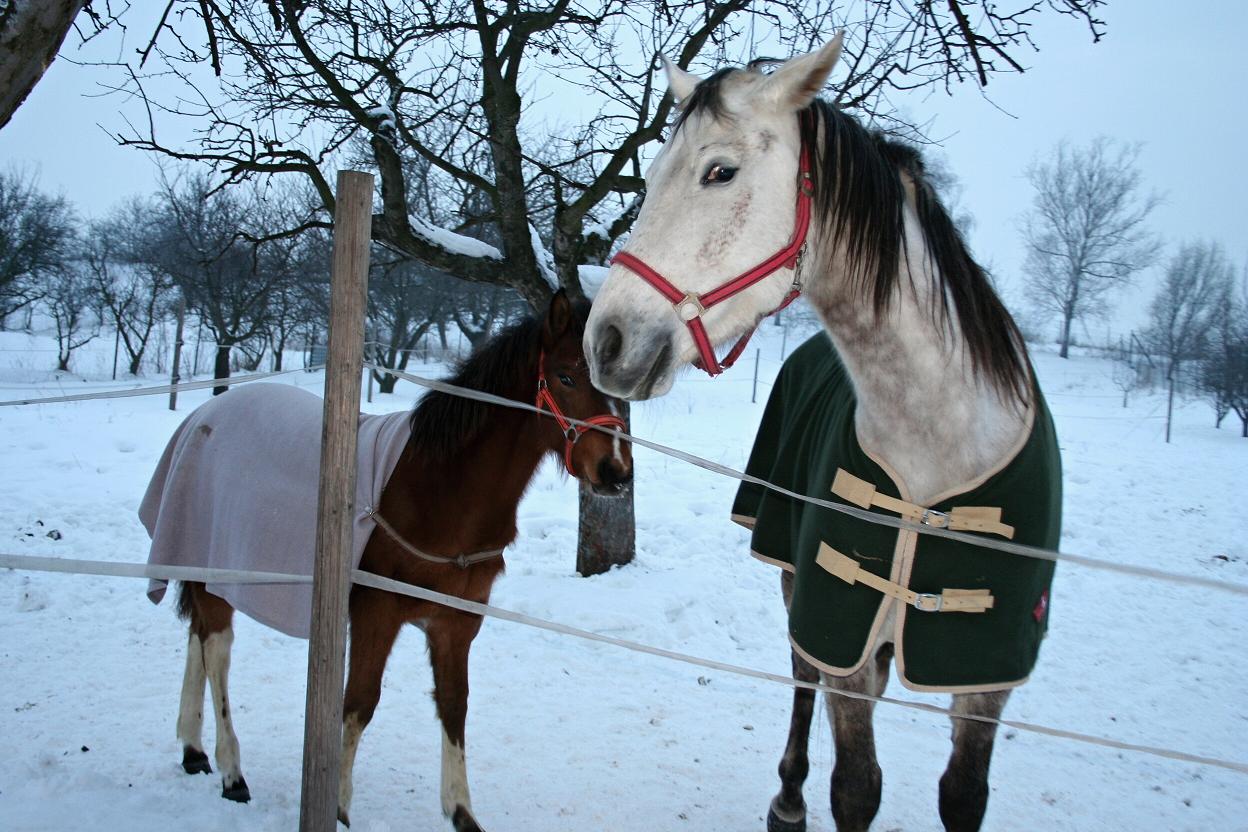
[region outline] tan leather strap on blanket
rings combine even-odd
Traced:
[[[421,551],[406,540],[375,510],[367,509],[367,513],[388,536],[407,552],[423,560],[438,564],[451,564],[463,569],[476,563],[501,556],[505,550],[505,546],[469,554],[462,554],[452,557],[435,555]]]
[[[956,506],[948,513],[938,511],[907,502],[878,492],[872,484],[838,468],[831,490],[836,495],[854,505],[867,509],[873,506],[894,512],[908,519],[926,525],[958,531],[971,531],[997,534],[1009,539],[1013,538],[1014,528],[1001,522],[1001,511],[1000,507]]]
[[[918,593],[861,568],[857,561],[822,543],[815,561],[828,572],[850,584],[861,583],[917,609],[924,612],[954,612],[981,613],[993,607],[994,599],[989,589],[943,589],[942,594]]]

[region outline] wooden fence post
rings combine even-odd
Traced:
[[[340,762],[347,605],[349,595],[357,452],[357,438],[374,176],[356,171],[339,171],[337,181],[326,377],[311,628],[309,646],[299,832],[332,832],[336,828]]]

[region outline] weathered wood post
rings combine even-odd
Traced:
[[[311,627],[309,649],[299,832],[332,832],[336,828],[340,759],[347,607],[349,593],[357,452],[357,437],[373,189],[373,175],[354,171],[340,171],[337,179],[326,378]]]
[[[172,411],[176,411],[177,393],[177,386],[180,380],[181,352],[183,341],[185,310],[185,298],[181,297],[178,303],[176,317],[176,325],[171,382],[171,388],[168,408]],[[195,371],[192,367],[192,377]]]

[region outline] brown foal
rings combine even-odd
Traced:
[[[443,558],[504,547],[516,539],[516,507],[543,457],[553,453],[565,459],[571,473],[607,494],[616,491],[633,476],[630,445],[594,429],[573,438],[563,432],[554,418],[430,391],[411,414],[411,439],[384,490],[378,511],[394,531],[377,527],[365,548],[360,569],[377,575],[485,604],[504,563],[501,555],[463,566],[416,557],[397,538],[422,551]],[[442,726],[441,803],[457,832],[481,830],[472,813],[465,765],[465,728],[468,694],[468,656],[483,618],[421,600],[356,585],[349,596],[350,652],[345,695],[339,819],[349,825],[353,764],[359,741],[379,701],[384,668],[402,624],[413,623],[425,632],[432,666],[436,707]],[[495,337],[450,379],[452,383],[517,400],[533,401],[541,383],[562,413],[579,420],[618,412],[615,402],[592,387],[581,345],[588,304],[573,304],[560,291],[543,320],[527,319]],[[238,743],[231,723],[227,685],[234,608],[200,584],[187,582],[179,598],[179,613],[189,620],[190,634],[178,729],[187,773],[211,771],[201,740],[204,683],[210,681],[217,727],[216,760],[223,779],[223,797],[246,802],[251,796],[240,769]]]

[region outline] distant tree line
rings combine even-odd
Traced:
[[[1083,147],[1062,141],[1047,159],[1037,160],[1026,172],[1034,191],[1032,206],[1023,219],[1026,295],[1036,313],[1057,317],[1060,323],[1060,357],[1068,357],[1073,323],[1107,315],[1116,291],[1130,285],[1135,276],[1161,259],[1162,243],[1146,224],[1160,197],[1147,191],[1138,164],[1141,147],[1098,137]],[[1243,436],[1248,435],[1248,270],[1236,287],[1235,271],[1221,246],[1212,240],[1182,242],[1164,264],[1145,329],[1119,348],[1113,382],[1122,390],[1125,407],[1130,391],[1165,380],[1168,395],[1166,437],[1169,442],[1174,394],[1187,374],[1191,391],[1204,395],[1214,407],[1217,427],[1232,410],[1241,418]]]
[[[214,189],[203,175],[188,175],[164,184],[157,193],[121,203],[102,218],[85,222],[65,199],[42,192],[31,175],[0,170],[0,325],[29,327],[36,313],[47,319],[58,342],[56,369],[69,371],[74,351],[106,330],[115,333],[129,375],[142,375],[155,337],[172,318],[178,303],[210,333],[216,345],[214,378],[227,378],[234,369],[256,370],[267,355],[272,369],[282,370],[283,353],[291,344],[324,344],[327,317],[331,239],[327,229],[309,224],[298,234],[287,230],[300,225],[309,201],[300,193],[267,188]],[[444,351],[452,348],[447,334],[456,330],[471,349],[525,308],[518,294],[498,286],[475,286],[376,247],[370,281],[367,357],[382,366],[404,369],[422,338],[436,334]],[[382,392],[392,392],[397,376],[376,372]]]

